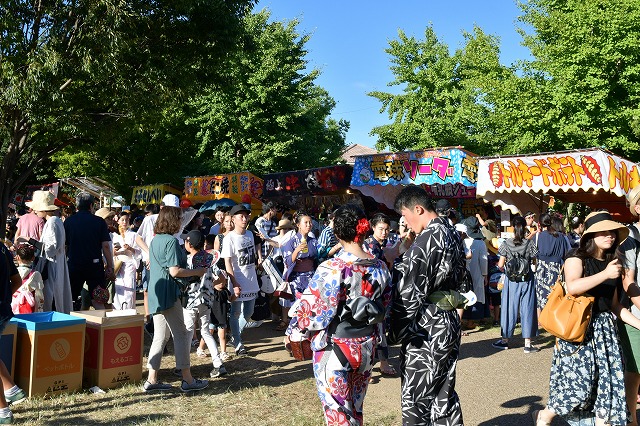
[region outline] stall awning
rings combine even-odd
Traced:
[[[264,197],[268,198],[286,196],[313,195],[325,195],[347,190],[352,176],[352,167],[349,165],[337,165],[333,166],[280,173],[274,173],[265,175]]]
[[[105,180],[95,177],[74,177],[70,178],[63,178],[59,180],[64,184],[70,185],[82,191],[85,191],[89,193],[100,200],[100,206],[107,205],[121,205],[125,204],[124,198],[118,194],[114,188]]]
[[[174,194],[181,198],[182,192],[183,191],[169,184],[156,184],[152,185],[134,186],[131,201],[132,204],[136,204],[140,206],[153,203],[158,205],[166,194]]]
[[[351,184],[352,188],[357,189],[363,193],[392,208],[396,197],[404,186],[412,184],[419,185],[426,189],[429,194],[435,198],[476,198],[476,183],[478,166],[476,155],[459,147],[448,147],[427,150],[357,156],[355,161]]]
[[[229,198],[239,203],[250,203],[253,198],[261,198],[263,191],[263,180],[249,172],[239,172],[241,173],[192,177],[185,178],[185,184],[184,191],[185,197],[195,203],[224,198]]]
[[[587,205],[594,209],[603,208],[625,215],[626,206],[625,195],[640,182],[638,165],[604,150],[595,148],[524,156],[488,157],[479,159],[477,195],[486,201],[515,213],[530,210],[536,212],[543,210],[544,195],[550,195],[569,202],[579,202]]]

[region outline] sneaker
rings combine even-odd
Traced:
[[[260,327],[263,323],[263,321],[250,321],[246,323],[245,328],[255,328]]]
[[[171,384],[160,382],[153,384],[148,381],[144,381],[146,382],[143,385],[143,391],[147,392],[162,391],[169,391],[173,389],[173,387]]]
[[[26,394],[25,393],[22,389],[17,389],[19,390],[14,393],[15,394],[9,395],[5,392],[5,397],[7,404],[11,405],[13,404],[17,404],[21,402],[26,398]]]
[[[197,357],[202,358],[206,358],[208,356],[205,351],[199,348],[196,351],[196,353]]]
[[[219,356],[221,361],[226,362],[224,361],[228,361],[230,357],[228,353],[226,352],[221,352]]]
[[[499,340],[492,344],[492,346],[493,348],[503,350],[509,349],[508,343],[507,341]]]
[[[246,349],[242,343],[239,344],[239,345],[235,347],[235,351],[236,355],[244,355],[248,353],[247,349]]]
[[[221,367],[214,367],[210,373],[210,377],[213,378],[219,377],[227,374],[226,367],[225,369],[224,365],[219,366]]]
[[[532,345],[530,346],[526,346],[523,348],[524,352],[524,353],[528,354],[540,352],[540,349]]]
[[[180,390],[184,392],[199,391],[204,389],[208,387],[209,383],[207,380],[194,379],[194,380],[195,381],[190,384],[183,380],[180,387]]]
[[[177,377],[182,378],[182,370],[177,368],[174,368],[172,371],[173,375]]]
[[[11,414],[7,417],[0,417],[0,424],[13,424],[13,415]]]

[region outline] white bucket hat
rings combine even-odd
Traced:
[[[59,207],[54,204],[55,198],[53,194],[49,191],[34,191],[31,201],[24,204],[35,211],[50,211],[57,210]]]

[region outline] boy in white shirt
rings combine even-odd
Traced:
[[[242,331],[252,316],[259,287],[256,271],[256,259],[261,263],[262,257],[259,245],[255,245],[253,233],[246,230],[249,218],[250,210],[241,203],[232,208],[230,212],[235,228],[224,238],[221,253],[221,257],[225,259],[226,271],[230,278],[232,298],[230,313],[230,324],[236,355],[240,355],[248,353],[241,340]]]

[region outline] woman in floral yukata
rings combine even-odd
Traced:
[[[384,262],[365,252],[362,248],[363,240],[370,226],[363,212],[358,207],[346,205],[336,211],[334,221],[334,232],[344,249],[338,256],[321,263],[298,304],[293,322],[303,331],[308,331],[310,335],[315,379],[327,425],[363,425],[362,407],[373,365],[375,348],[380,338],[380,329],[390,297],[390,274]]]

